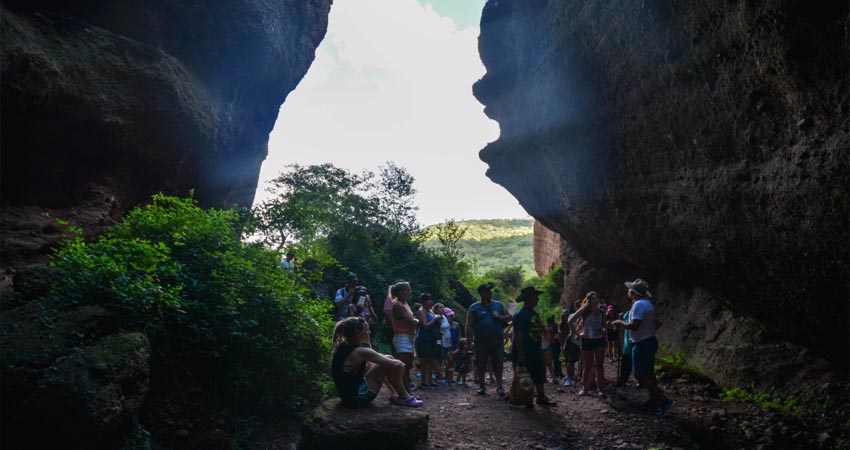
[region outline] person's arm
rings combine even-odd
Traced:
[[[432,320],[428,321],[424,308],[419,310],[416,314],[419,321],[423,329],[430,329],[441,322],[442,316],[440,315],[434,314]]]
[[[613,323],[623,327],[624,328],[630,330],[635,330],[639,328],[642,321],[641,319],[635,319],[628,322],[626,322],[622,320],[618,320],[613,322]]]
[[[513,339],[513,344],[512,351],[517,351],[518,359],[518,366],[525,366],[525,348],[523,339],[525,334],[524,329],[525,324],[520,321],[520,323],[516,323],[514,320]]]
[[[468,340],[469,347],[471,347],[474,340],[474,335],[472,331],[474,326],[474,313],[470,308],[467,312],[467,317],[465,329],[466,337]]]
[[[394,358],[388,357],[375,351],[370,348],[364,347],[359,347],[352,352],[352,356],[354,356],[356,362],[351,364],[355,366],[364,360],[381,366],[401,369],[405,368],[405,364],[401,361]]]
[[[377,319],[377,315],[372,305],[370,296],[367,293],[366,298],[365,305],[370,313],[372,318]]]

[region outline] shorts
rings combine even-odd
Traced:
[[[476,371],[482,372],[486,370],[488,357],[491,360],[494,372],[501,372],[504,357],[503,336],[489,336],[491,337],[475,338],[475,359]]]
[[[553,353],[553,345],[550,345],[546,347],[541,349],[541,353],[543,354],[547,354],[551,356]]]
[[[593,339],[581,338],[581,342],[580,346],[582,351],[591,351],[600,348],[605,348],[606,344],[604,338],[595,338]]]
[[[408,353],[413,354],[414,350],[414,336],[409,334],[403,334],[399,333],[394,335],[392,340],[394,352],[397,354]]]
[[[580,346],[571,340],[568,340],[566,346],[565,353],[566,351],[566,361],[569,363],[574,363],[580,361],[581,357]]]
[[[635,375],[649,374],[654,373],[655,355],[658,350],[658,342],[655,337],[651,337],[638,342],[632,343],[632,357],[633,371]]]
[[[370,392],[365,377],[358,388],[358,392],[354,397],[348,398],[341,398],[341,405],[347,407],[354,408],[365,407],[377,397],[377,393]]]
[[[415,347],[417,355],[420,358],[439,359],[442,354],[442,347],[437,344],[436,341],[427,336],[423,338],[417,338],[415,341]]]

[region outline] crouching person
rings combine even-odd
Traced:
[[[422,402],[408,392],[402,380],[402,374],[406,364],[390,356],[380,354],[369,348],[369,328],[366,320],[361,317],[349,317],[338,322],[335,327],[333,337],[332,378],[343,406],[352,407],[364,407],[375,399],[383,384],[387,384],[394,392],[390,399],[396,405],[416,407],[421,406]]]

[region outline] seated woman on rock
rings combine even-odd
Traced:
[[[402,372],[405,367],[404,363],[390,356],[380,354],[369,348],[369,328],[366,320],[361,317],[349,317],[338,322],[335,327],[333,337],[332,377],[343,406],[354,407],[364,407],[375,399],[383,384],[387,383],[396,394],[390,398],[391,402],[397,405],[416,407],[421,406],[422,402],[408,392],[402,380]]]

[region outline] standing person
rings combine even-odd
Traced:
[[[405,364],[405,369],[403,375],[403,379],[407,388],[411,390],[413,386],[410,376],[410,371],[413,366],[414,341],[416,333],[416,328],[419,322],[413,315],[408,301],[412,296],[412,290],[409,283],[402,281],[393,285],[390,291],[393,299],[392,316],[392,323],[394,335],[393,342],[394,356]]]
[[[655,317],[655,309],[650,300],[651,296],[648,283],[639,278],[631,282],[625,282],[629,298],[633,301],[630,311],[630,318],[628,322],[621,320],[614,321],[614,323],[630,331],[630,339],[632,343],[632,354],[633,372],[640,385],[648,390],[650,398],[646,406],[657,408],[656,416],[664,417],[677,402],[666,397],[658,386],[654,371],[655,355],[658,349],[658,342],[655,336],[655,330],[660,324]]]
[[[619,328],[612,322],[618,319],[614,303],[607,306],[605,314],[605,325],[607,348],[607,354],[612,362],[619,357],[620,344],[619,339]]]
[[[563,347],[563,351],[565,358],[567,374],[564,378],[564,386],[569,387],[578,382],[579,379],[576,374],[576,363],[580,361],[581,357],[579,337],[571,331],[568,321],[571,316],[566,308],[562,313],[561,320],[559,324],[559,333],[562,337]]]
[[[549,329],[552,336],[552,349],[551,347],[553,367],[554,369],[553,383],[561,382],[564,377],[561,360],[561,350],[563,341],[561,337],[559,328],[554,316],[547,318],[547,328]]]
[[[369,325],[370,331],[370,342],[373,348],[377,346],[377,333],[378,329],[377,320],[377,316],[372,306],[371,299],[365,286],[359,285],[355,287],[355,295],[349,308],[350,310],[349,316],[356,316],[364,318]]]
[[[415,313],[419,323],[415,340],[415,347],[419,360],[420,367],[422,375],[421,388],[433,389],[438,387],[433,378],[433,372],[437,372],[439,379],[439,357],[442,349],[438,342],[440,339],[440,325],[442,322],[442,316],[433,311],[434,301],[431,294],[427,293],[421,293],[420,300],[422,307]]]
[[[382,309],[383,319],[381,330],[381,341],[392,344],[393,334],[392,316],[393,300],[391,293],[392,288],[394,284],[388,286],[387,290],[387,294],[383,303]],[[404,280],[397,280],[396,283],[402,281]]]
[[[477,394],[486,396],[485,371],[488,366],[488,361],[492,363],[492,368],[497,386],[497,393],[500,397],[505,395],[505,391],[502,385],[503,363],[503,329],[511,319],[504,306],[501,302],[492,300],[492,289],[494,285],[490,283],[480,285],[477,289],[481,300],[472,304],[467,312],[466,335],[475,353],[475,374],[479,387]]]
[[[383,384],[389,385],[396,395],[391,396],[391,401],[397,405],[417,407],[423,403],[408,392],[403,382],[401,374],[404,368],[404,363],[394,358],[376,352],[363,344],[367,344],[369,339],[369,328],[367,323],[362,317],[350,317],[337,323],[333,332],[332,378],[343,406],[352,407],[365,407],[375,399]]]
[[[338,321],[343,319],[349,316],[350,308],[355,295],[355,289],[358,284],[358,276],[351,271],[346,277],[346,286],[337,290],[334,301],[336,310],[335,315]]]
[[[603,330],[603,315],[599,308],[599,298],[596,292],[592,291],[586,294],[581,306],[569,320],[571,325],[581,339],[580,343],[583,363],[583,385],[578,395],[582,396],[586,395],[595,371],[596,388],[598,397],[604,397],[603,387],[605,382],[604,373],[604,366],[605,340]]]
[[[471,352],[468,348],[466,338],[459,339],[457,348],[453,350],[454,368],[456,375],[456,384],[465,387],[467,386],[467,375],[470,370],[471,360]]]
[[[451,352],[453,348],[452,334],[451,329],[453,322],[451,318],[454,314],[452,310],[441,303],[435,304],[435,311],[442,316],[442,321],[440,327],[441,339],[440,339],[442,350],[441,356],[441,361],[445,361],[445,367],[444,378],[437,382],[444,382],[449,385],[453,380],[453,369]]]
[[[295,255],[292,251],[287,252],[283,259],[279,263],[277,267],[285,271],[286,272],[291,273],[294,271]]]
[[[529,286],[522,289],[521,293],[516,302],[524,302],[523,307],[513,316],[514,340],[512,359],[515,367],[523,366],[527,369],[537,391],[537,404],[543,406],[553,406],[557,404],[547,397],[544,392],[545,372],[543,353],[541,348],[543,329],[543,324],[541,318],[534,309],[537,305],[541,291]]]
[[[542,326],[541,351],[543,359],[544,367],[548,373],[552,383],[557,383],[557,378],[556,380],[553,359],[553,349],[556,339],[556,334],[554,328],[549,326],[548,323]]]
[[[632,346],[630,338],[630,330],[624,328],[621,356],[619,363],[619,374],[616,386],[625,386],[632,371]],[[629,322],[630,315],[630,311],[626,311],[622,317],[623,322]]]

